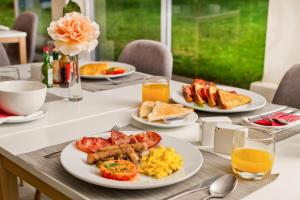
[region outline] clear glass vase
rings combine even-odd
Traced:
[[[78,55],[74,55],[76,56],[69,56],[71,61],[70,77],[69,82],[69,92],[68,97],[69,101],[74,101],[72,102],[80,101],[83,99],[82,95],[81,82],[79,68]]]

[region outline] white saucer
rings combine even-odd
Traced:
[[[138,117],[138,113],[139,112],[135,111],[133,112],[132,113],[132,118],[137,121],[143,124],[149,125],[154,127],[165,128],[173,128],[178,127],[185,126],[189,125],[193,123],[198,120],[198,115],[194,112],[184,117],[186,118],[182,121],[170,123],[169,124],[160,122],[151,122],[146,119]]]
[[[46,109],[42,108],[42,109],[34,113],[27,116],[13,116],[4,118],[0,118],[0,124],[5,123],[11,123],[9,124],[18,123],[23,123],[33,121],[44,117],[47,113]]]

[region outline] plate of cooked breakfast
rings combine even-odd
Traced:
[[[227,86],[217,85],[215,83],[206,81],[201,79],[195,79],[192,84],[184,85],[175,89],[174,93],[172,94],[172,98],[175,102],[183,105],[187,107],[202,111],[220,113],[233,113],[251,111],[259,109],[266,105],[266,99],[262,96],[251,91],[239,88]]]
[[[82,138],[70,144],[63,149],[60,158],[61,163],[65,170],[74,176],[84,181],[97,185],[105,187],[121,189],[142,189],[162,187],[180,182],[187,179],[197,173],[201,167],[203,162],[203,157],[200,151],[196,147],[189,143],[179,139],[170,136],[162,135],[152,131],[146,131],[142,132],[134,131],[112,131]]]
[[[93,62],[84,64],[80,66],[80,75],[82,78],[93,79],[94,79],[115,78],[129,75],[135,72],[135,67],[131,65],[123,63],[118,62],[114,62],[106,61],[104,62]]]
[[[175,104],[167,103],[156,101],[144,101],[140,106],[138,110],[132,113],[132,118],[140,123],[156,127],[163,128],[173,128],[188,125],[194,123],[198,119],[198,115],[191,108],[187,108],[180,104]]]

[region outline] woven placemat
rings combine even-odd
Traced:
[[[81,79],[81,83],[82,89],[93,92],[118,88],[136,84],[141,83],[143,82],[144,78],[148,76],[148,75],[138,72],[136,72],[130,75],[112,79],[119,84],[114,84],[111,82],[105,79],[94,80],[88,79]]]
[[[60,151],[70,143],[70,142],[65,143],[49,147],[28,153],[19,155],[21,159],[30,164],[33,168],[46,174],[55,180],[75,190],[88,199],[95,200],[106,199],[143,200],[158,200],[163,199],[193,186],[204,181],[212,178],[218,175],[223,175],[228,173],[232,173],[230,160],[225,159],[211,153],[202,150],[202,152],[204,159],[203,165],[199,171],[192,177],[180,183],[173,185],[155,189],[135,190],[122,190],[106,188],[90,184],[74,177],[67,172],[62,166],[60,162],[59,156],[51,158],[45,158],[44,156],[54,152]],[[237,187],[235,191],[223,199],[230,200],[240,199],[259,189],[268,184],[276,179],[278,175],[269,175],[268,177],[260,181],[248,181],[240,179]],[[198,199],[207,195],[208,195],[208,189],[185,196],[186,197],[179,198],[183,200]],[[135,129],[130,127],[125,130],[133,130]]]

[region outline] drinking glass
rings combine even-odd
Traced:
[[[0,67],[0,82],[5,81],[16,80],[20,80],[20,73],[18,68],[14,67]]]
[[[82,95],[81,82],[79,70],[78,54],[74,56],[70,56],[71,62],[71,66],[69,80],[69,93],[68,97],[69,101],[71,101],[75,102],[80,101],[83,99]]]
[[[275,151],[275,139],[274,134],[267,131],[260,130],[253,128],[249,128],[248,134],[235,134],[233,141],[233,145],[234,147],[231,156],[231,161],[233,172],[242,178],[247,179],[260,180],[266,176],[270,173],[273,166]]]
[[[167,77],[159,76],[149,76],[151,77],[146,77],[143,82],[142,91],[142,100],[145,101],[159,101],[168,103],[170,98],[170,89],[169,80]]]

